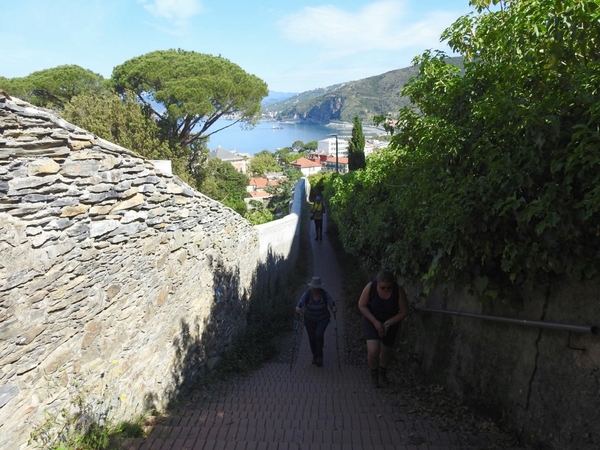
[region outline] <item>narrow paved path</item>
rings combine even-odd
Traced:
[[[280,450],[308,449],[313,450],[360,450],[364,449],[437,450],[494,448],[486,436],[460,436],[455,432],[442,431],[436,423],[412,418],[400,409],[394,408],[384,389],[372,389],[367,366],[346,365],[339,357],[344,354],[344,306],[338,302],[337,324],[333,320],[326,331],[323,368],[311,364],[312,356],[304,330],[296,362],[292,367],[289,363],[269,363],[249,376],[242,377],[220,388],[208,398],[199,399],[191,409],[170,412],[169,416],[161,420],[148,438],[132,440],[127,445],[127,450],[209,450],[218,449],[253,450],[257,449]],[[320,276],[335,299],[339,299],[342,291],[342,280],[333,249],[325,232],[323,241],[314,241],[314,228],[310,228],[314,262],[313,275]]]

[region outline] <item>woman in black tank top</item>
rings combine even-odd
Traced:
[[[377,388],[381,384],[386,385],[390,383],[387,377],[387,369],[401,321],[408,315],[408,304],[405,291],[395,280],[394,274],[388,270],[381,270],[375,279],[366,285],[361,294],[358,304],[359,309],[363,316],[363,325],[368,353],[367,358],[371,373],[373,386]]]

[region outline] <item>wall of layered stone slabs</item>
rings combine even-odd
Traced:
[[[193,381],[198,373],[209,370],[228,345],[235,331],[244,328],[247,308],[254,292],[271,280],[261,280],[257,274],[270,272],[265,267],[269,260],[285,261],[292,253],[269,243],[269,232],[259,232],[234,211],[197,192],[177,178],[162,173],[151,162],[72,125],[52,113],[21,101],[0,96],[0,448],[23,448],[32,429],[42,420],[44,411],[56,412],[78,396],[85,397],[87,405],[95,405],[90,413],[99,417],[111,405],[113,418],[131,418],[148,408],[162,408]],[[299,220],[288,219],[281,229],[298,228]]]

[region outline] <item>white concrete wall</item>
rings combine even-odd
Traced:
[[[297,256],[298,238],[300,231],[300,219],[303,207],[306,203],[307,195],[309,185],[307,178],[301,178],[295,186],[292,201],[290,214],[278,220],[256,226],[255,227],[259,237],[259,262],[264,263],[270,255],[280,258],[289,259],[293,262]]]

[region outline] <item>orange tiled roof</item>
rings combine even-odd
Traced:
[[[338,157],[338,164],[348,164],[349,162],[348,158],[346,157]],[[329,163],[334,163],[335,165],[336,159],[335,157],[328,157],[326,161]]]
[[[276,180],[269,180],[266,178],[251,177],[249,182],[249,186],[255,187],[258,188],[263,188],[267,186],[274,186],[278,184]]]
[[[306,158],[302,157],[290,164],[296,167],[304,168],[319,167],[321,166],[320,162],[316,162]]]

